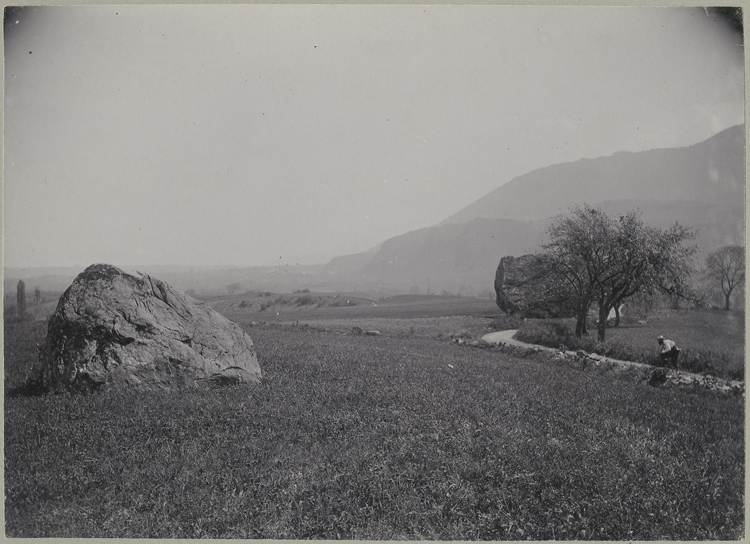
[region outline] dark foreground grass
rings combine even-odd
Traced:
[[[743,537],[744,460],[743,399],[697,391],[663,390],[627,380],[617,374],[585,371],[424,338],[368,337],[298,328],[260,327],[252,329],[265,377],[260,387],[162,393],[106,393],[87,396],[5,397],[5,512],[8,537],[310,538],[479,540],[484,539],[737,539]]]
[[[521,323],[515,338],[522,341],[556,348],[562,345],[575,350],[581,349],[619,359],[657,365],[661,364],[658,354],[657,336],[661,334],[675,341],[682,351],[678,361],[678,368],[694,373],[706,373],[730,379],[744,379],[744,314],[737,312],[682,310],[656,313],[643,324],[631,324],[607,329],[605,343],[598,342],[595,329],[581,339],[574,336],[575,324],[574,319],[527,320]]]

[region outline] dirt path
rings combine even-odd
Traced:
[[[538,348],[547,351],[559,351],[555,349],[545,346],[526,343],[515,339],[512,337],[518,332],[517,328],[513,330],[507,330],[495,332],[482,336],[482,340],[488,343],[497,345],[501,343],[508,344],[531,349]]]
[[[510,330],[500,331],[484,335],[482,338],[485,342],[496,345],[501,343],[508,344],[528,349],[533,349],[551,352],[559,352],[560,350],[555,348],[523,342],[512,338],[517,332],[517,330]],[[594,354],[589,354],[590,358],[603,362],[614,363],[612,364],[641,368],[651,368],[651,365],[636,362],[620,360],[612,358],[601,356]],[[571,356],[577,355],[576,351],[566,351],[565,354]]]
[[[744,393],[744,381],[727,380],[674,369],[668,369],[666,378],[678,384],[687,384],[696,383],[711,388],[715,388],[727,391],[734,389],[740,390]],[[559,349],[523,342],[513,338],[518,329],[495,332],[482,336],[482,340],[490,344],[498,345],[503,344],[511,345],[523,348],[560,353]],[[621,369],[634,368],[651,369],[659,367],[636,362],[620,360],[594,354],[585,354],[598,365],[605,363],[613,367]],[[566,351],[564,355],[573,357],[577,356],[579,352],[571,351]]]

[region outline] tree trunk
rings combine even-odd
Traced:
[[[576,315],[576,336],[579,338],[585,334],[588,334],[588,331],[586,327],[586,323],[589,312],[590,302],[584,300],[578,302],[578,311]]]
[[[576,320],[576,326],[575,333],[576,337],[581,338],[584,331],[585,325],[585,314],[579,310]]]
[[[587,325],[588,321],[588,317],[591,304],[590,302],[586,302],[585,307],[583,311],[584,318],[583,325],[583,333],[584,335],[588,335],[588,330]]]
[[[576,318],[576,332],[575,330],[576,337],[581,338],[583,334],[587,334],[587,317],[589,308],[589,304],[585,302],[579,302],[578,310]]]
[[[606,326],[609,309],[602,305],[599,308],[599,320],[597,329],[598,335],[598,340],[601,342],[605,342]]]
[[[614,325],[615,327],[619,327],[620,321],[620,305],[618,304],[617,306],[616,304],[614,308],[615,312],[615,320]]]
[[[585,320],[585,315],[583,312],[583,305],[579,302],[577,310],[576,319],[576,324],[575,333],[576,337],[581,338],[582,336]]]
[[[725,294],[725,310],[730,310],[730,302],[731,290],[730,292]]]

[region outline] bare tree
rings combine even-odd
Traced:
[[[715,285],[719,285],[725,298],[725,310],[730,310],[730,299],[733,292],[736,288],[744,284],[745,276],[745,250],[743,246],[725,246],[714,252],[709,255],[706,260],[707,272],[707,278]]]
[[[37,285],[34,290],[34,294],[35,304],[38,305],[40,304],[42,300],[42,296],[40,288]]]

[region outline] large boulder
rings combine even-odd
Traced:
[[[206,384],[214,385],[256,383],[260,381],[261,373],[251,338],[236,324],[229,321],[207,305],[175,290],[165,283],[146,274],[130,275],[113,266],[98,263],[83,271],[61,297],[56,310],[49,320],[47,337],[41,351],[44,387],[48,390],[88,391],[101,388],[114,389],[130,387],[140,389],[158,389]]]
[[[496,302],[499,308],[509,314],[517,314],[524,317],[545,318],[571,317],[576,315],[574,302],[576,297],[566,285],[564,280],[549,260],[540,255],[530,254],[519,257],[506,256],[501,259],[496,272],[495,282]]]

